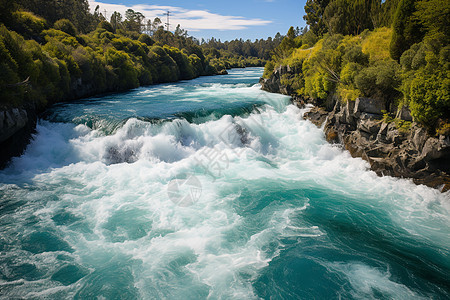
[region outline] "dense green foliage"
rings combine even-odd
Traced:
[[[417,18],[414,18],[416,0],[401,0],[394,16],[393,25],[393,34],[390,46],[390,50],[392,58],[398,60],[404,51],[408,49],[415,43],[420,42],[423,36],[420,24]]]
[[[86,33],[94,29],[98,20],[98,16],[90,15],[89,8],[89,4],[88,0],[48,0],[44,1],[40,0],[17,0],[12,2],[17,2],[23,10],[32,12],[37,15],[45,19],[49,24],[51,26],[57,21],[61,19],[68,19],[81,32]],[[7,27],[10,24],[4,23]]]
[[[190,79],[207,73],[204,68],[208,63],[203,56],[203,60],[191,53],[167,46],[152,46],[151,37],[139,36],[138,40],[108,31],[100,26],[94,31],[86,35],[76,35],[75,27],[67,20],[55,21],[55,28],[41,31],[41,36],[44,41],[42,46],[33,40],[25,40],[21,35],[9,30],[3,24],[0,29],[0,52],[3,67],[0,76],[2,104],[37,101],[39,105],[45,105],[47,100],[52,102],[110,91],[118,91],[154,83],[175,81],[182,79]],[[30,84],[18,84],[28,78]],[[216,73],[215,69],[210,67],[210,74]]]
[[[398,107],[408,106],[414,119],[432,131],[444,132],[442,128],[448,128],[450,121],[450,53],[449,36],[450,2],[445,0],[422,0],[362,1],[332,0],[330,1],[307,1],[305,8],[307,14],[306,19],[311,29],[296,37],[288,34],[273,53],[272,59],[266,64],[264,76],[269,77],[274,69],[281,65],[289,65],[293,73],[282,75],[281,84],[290,86],[298,95],[322,100],[325,104],[331,95],[336,95],[343,101],[352,101],[361,96],[384,100],[389,111],[394,115]],[[384,27],[391,24],[392,28]]]
[[[89,13],[88,0],[50,0],[46,2],[41,0],[0,0],[0,106],[36,106],[42,108],[54,102],[84,97],[100,93],[125,90],[143,85],[189,79],[204,75],[218,74],[231,67],[263,66],[268,53],[279,44],[271,39],[253,42],[239,40],[223,43],[214,39],[201,43],[178,26],[174,33],[164,30],[159,19],[145,23],[144,15],[131,9],[126,12],[125,18],[115,11],[109,22],[100,14],[98,6],[93,14]]]
[[[356,35],[362,32],[366,29],[372,30],[377,27],[390,26],[397,8],[399,0],[388,0],[384,1],[378,0],[307,0],[305,7],[306,14],[304,18],[310,29],[315,35],[321,37],[327,32],[331,34]]]
[[[253,42],[249,40],[236,39],[231,41],[222,42],[213,38],[206,41],[202,40],[200,44],[205,49],[216,49],[223,53],[237,57],[248,58],[258,58],[266,60],[270,59],[270,55],[273,50],[279,45],[283,38],[279,32],[273,39],[270,37],[266,40],[262,39],[258,39]]]

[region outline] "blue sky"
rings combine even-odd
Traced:
[[[170,0],[153,1],[143,0],[89,0],[92,11],[98,4],[102,13],[106,9],[107,19],[114,10],[123,13],[128,8],[142,12],[147,18],[152,19],[157,16],[165,22],[164,12],[170,10],[172,14],[171,19],[171,31],[180,22],[181,27],[187,29],[189,34],[198,38],[209,38],[214,37],[223,41],[238,38],[249,39],[253,40],[273,36],[278,32],[285,34],[290,26],[306,26],[303,20],[305,0],[232,0],[224,1],[204,0],[192,1]]]

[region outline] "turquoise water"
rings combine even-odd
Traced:
[[[321,130],[301,118],[304,111],[292,106],[286,96],[262,92],[257,84],[262,68],[232,70],[228,76],[204,77],[191,81],[140,88],[121,94],[110,95],[52,107],[39,124],[34,139],[22,157],[14,159],[10,167],[0,172],[0,298],[13,299],[350,299],[448,299],[450,295],[450,195],[402,179],[376,176],[361,159],[355,159],[337,146],[326,143]]]

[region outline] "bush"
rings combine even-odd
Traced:
[[[130,57],[128,54],[122,51],[118,51],[110,47],[105,53],[106,63],[111,66],[112,66],[114,74],[117,75],[117,90],[123,90],[131,88],[139,87],[138,75],[136,70],[134,67]]]
[[[371,97],[387,101],[388,103],[399,97],[399,93],[396,89],[400,86],[401,80],[399,74],[399,66],[395,61],[392,60],[388,61],[381,61],[372,66],[361,70],[361,71],[355,78],[356,87],[360,90],[365,97]]]
[[[416,121],[421,123],[430,128],[434,128],[440,118],[449,118],[450,114],[450,72],[439,72],[431,74],[428,74],[423,71],[419,71],[411,82],[410,93],[409,97],[410,101],[409,106],[410,106],[412,115]]]
[[[76,36],[77,34],[77,30],[73,24],[67,19],[61,19],[57,21],[56,21],[53,26],[56,29],[64,32],[72,36]]]
[[[362,52],[362,47],[359,45],[351,45],[348,50],[347,48],[343,56],[342,55],[342,60],[343,64],[348,63],[356,63],[363,66],[367,66],[369,63],[369,55],[366,54]]]
[[[171,82],[175,81],[179,79],[179,71],[176,63],[165,51],[162,47],[158,46],[152,46],[148,54],[149,59],[151,64],[154,69],[152,73],[155,82]]]
[[[147,45],[147,46],[151,46],[155,43],[154,41],[149,35],[145,34],[141,34],[139,37],[138,41],[139,41]]]
[[[383,27],[375,29],[373,32],[368,33],[366,37],[363,40],[362,45],[362,49],[363,53],[368,54],[371,63],[381,60],[385,60],[390,58],[389,47],[392,36],[392,29]]]
[[[194,73],[192,67],[189,62],[188,56],[182,52],[178,49],[173,47],[166,46],[163,48],[166,53],[170,55],[171,58],[175,61],[179,71],[179,78],[182,79],[190,79],[194,78]]]
[[[26,38],[40,40],[40,33],[48,26],[45,20],[37,16],[30,12],[21,11],[17,11],[13,13],[14,23],[12,26],[14,31],[15,31],[22,35]]]
[[[103,29],[109,32],[114,33],[114,30],[111,24],[108,22],[104,20],[105,21],[101,21],[97,26],[97,29]]]

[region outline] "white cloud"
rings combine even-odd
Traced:
[[[158,16],[165,24],[166,20],[163,14],[170,10],[171,14],[170,19],[171,27],[172,31],[177,24],[180,24],[182,28],[190,31],[209,30],[241,30],[246,29],[250,26],[263,26],[272,23],[272,21],[260,19],[250,19],[239,16],[229,16],[212,13],[206,10],[190,10],[179,7],[152,5],[147,5],[143,4],[128,6],[124,5],[112,4],[89,0],[91,11],[95,11],[94,10],[98,4],[102,13],[106,10],[108,19],[114,11],[120,12],[124,18],[126,10],[130,8],[143,14],[148,19],[153,19]]]

